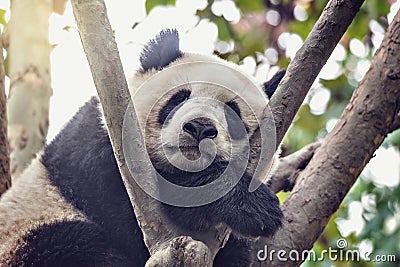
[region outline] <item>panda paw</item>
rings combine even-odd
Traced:
[[[281,218],[273,217],[269,214],[256,214],[249,212],[243,212],[240,219],[239,216],[236,221],[228,222],[229,225],[232,229],[236,235],[243,236],[258,237],[260,236],[267,237],[271,235],[276,232],[281,225]]]
[[[275,194],[266,186],[263,183],[258,189],[252,192],[248,192],[248,187],[243,185],[238,187],[225,197],[224,206],[223,222],[229,226],[237,235],[250,236],[254,237],[263,236],[265,237],[273,234],[278,230],[282,223],[283,215],[279,205],[279,201]]]

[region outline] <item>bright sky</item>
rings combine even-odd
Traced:
[[[139,65],[139,55],[144,44],[158,33],[161,29],[169,27],[178,29],[180,33],[182,50],[203,53],[211,53],[218,34],[216,26],[206,20],[200,21],[195,15],[196,7],[205,7],[206,1],[190,1],[178,0],[176,7],[164,8],[155,8],[146,18],[144,0],[125,1],[117,0],[107,0],[106,4],[110,21],[114,30],[126,76],[131,77]],[[57,134],[59,130],[89,97],[96,94],[89,67],[79,39],[70,3],[68,2],[65,14],[61,16],[53,14],[50,19],[50,42],[58,44],[51,55],[52,71],[52,85],[54,93],[51,99],[50,116],[50,125],[48,139],[49,141]],[[62,29],[67,25],[72,26],[68,32]],[[133,31],[132,28],[135,22],[141,22]]]

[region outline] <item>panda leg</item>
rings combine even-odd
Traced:
[[[36,227],[19,239],[15,250],[8,256],[7,263],[8,266],[30,266],[34,267],[38,266],[43,267],[57,266],[61,267],[74,266],[78,267],[105,266],[131,266],[128,258],[121,255],[109,246],[104,234],[96,224],[90,222],[76,221],[62,221],[60,222],[42,224]]]
[[[218,252],[214,260],[213,267],[244,267],[248,266],[251,262],[251,257],[250,255],[251,251],[249,241],[245,239],[239,239],[231,235],[228,240],[224,247]]]

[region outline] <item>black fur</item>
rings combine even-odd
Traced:
[[[224,106],[225,116],[227,121],[229,134],[232,139],[237,140],[244,138],[246,136],[248,129],[247,125],[242,121],[241,116],[241,112],[239,107],[237,103],[233,101],[226,103],[225,108]]]
[[[171,220],[181,227],[190,230],[201,231],[205,230],[211,226],[222,222],[229,226],[237,236],[268,236],[274,233],[281,225],[282,213],[279,207],[279,201],[275,194],[263,183],[256,191],[250,193],[248,190],[252,177],[245,172],[236,186],[224,196],[216,201],[209,204],[198,207],[185,208],[172,206],[164,204],[163,209]],[[162,173],[158,170],[165,178],[174,183],[183,186],[201,186],[210,183],[222,175],[228,163],[213,163],[205,171],[194,173],[179,171],[172,173]],[[233,171],[228,177],[232,177],[237,172]],[[226,182],[218,186],[230,186]],[[210,196],[221,188],[216,188],[215,192],[209,192]],[[163,194],[161,187],[159,193]]]
[[[182,89],[174,94],[163,107],[160,111],[158,115],[158,124],[163,125],[166,121],[167,123],[167,119],[172,117],[173,113],[171,113],[177,106],[186,100],[190,97],[190,90],[184,89]]]
[[[157,35],[155,39],[151,40],[144,48],[143,52],[141,54],[140,59],[141,65],[144,71],[147,71],[153,69],[160,70],[167,66],[172,62],[176,60],[182,56],[182,53],[179,48],[179,39],[178,32],[174,29],[167,29],[162,31]]]
[[[214,266],[235,267],[241,267],[248,266],[252,259],[254,263],[253,257],[251,257],[251,247],[247,239],[239,239],[231,236],[223,248],[219,252],[216,256],[214,262]]]
[[[239,118],[241,118],[241,112],[240,108],[236,102],[232,101],[225,103],[225,104],[229,107],[236,113]]]
[[[99,101],[93,97],[89,102],[85,104],[75,116],[51,143],[45,147],[42,162],[49,172],[50,180],[59,190],[65,199],[82,212],[99,227],[109,249],[117,251],[129,259],[132,266],[143,266],[149,255],[144,243],[142,235],[138,225],[115,160],[107,132],[102,126],[101,115],[97,107]],[[60,258],[64,252],[59,250]],[[61,242],[60,247],[67,246]],[[97,246],[94,239],[92,245]]]
[[[263,88],[269,99],[270,98],[271,98],[275,91],[276,91],[277,87],[284,76],[286,72],[286,70],[280,70],[268,81],[263,84]]]
[[[62,267],[69,267],[73,266],[78,267],[117,266],[132,266],[131,262],[135,260],[134,256],[123,255],[114,247],[110,243],[109,237],[103,228],[96,224],[88,222],[76,221],[64,221],[40,225],[18,240],[18,249],[9,255],[8,266],[15,267],[23,266],[28,267],[51,267],[55,266]]]

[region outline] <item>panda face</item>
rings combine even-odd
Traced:
[[[220,164],[224,162],[229,162],[233,154],[239,154],[247,149],[252,135],[259,126],[258,121],[261,111],[262,104],[267,103],[264,96],[258,104],[252,97],[253,103],[246,102],[241,95],[242,91],[234,87],[225,87],[215,83],[199,82],[186,82],[178,77],[173,82],[180,85],[169,84],[172,80],[156,82],[153,88],[145,89],[149,93],[140,95],[135,98],[135,104],[144,132],[146,146],[151,159],[157,169],[176,171],[171,165],[187,171],[199,171],[211,164]],[[153,106],[143,114],[141,106]],[[255,102],[260,108],[256,109],[252,106]]]
[[[243,139],[247,138],[248,132],[247,131],[249,123],[242,118],[241,114],[247,107],[233,92],[213,85],[205,86],[201,84],[196,84],[185,88],[172,92],[168,100],[164,103],[163,107],[158,113],[158,121],[161,132],[161,145],[165,151],[178,158],[181,154],[188,159],[193,161],[201,157],[199,149],[200,143],[204,141],[212,141],[216,148],[215,161],[229,161],[231,154],[232,139],[239,142]],[[206,147],[204,155],[204,160],[208,162],[213,155],[211,152],[212,147]]]
[[[134,106],[142,129],[148,154],[157,170],[176,172],[176,168],[191,172],[197,172],[212,164],[221,165],[233,159],[237,159],[236,155],[243,155],[243,162],[252,164],[260,149],[260,144],[258,131],[268,99],[261,85],[253,78],[240,71],[236,65],[214,56],[184,53],[179,50],[179,39],[176,30],[168,30],[163,31],[145,46],[140,59],[142,68],[138,71],[131,81],[130,88]]]

